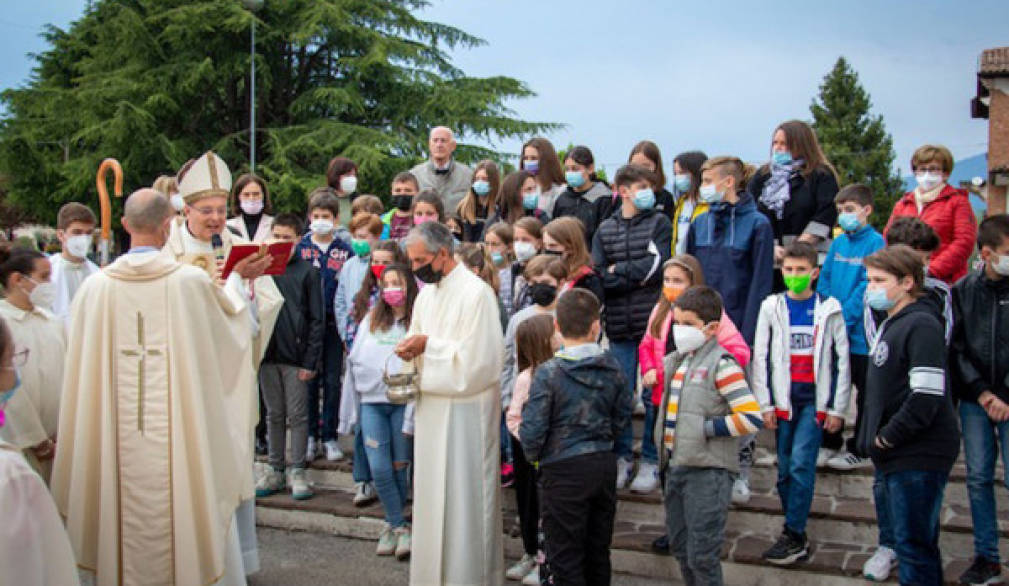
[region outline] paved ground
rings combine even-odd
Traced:
[[[313,586],[320,585],[389,586],[408,583],[408,563],[374,555],[375,542],[312,533],[292,532],[260,527],[258,533],[262,571],[249,578],[249,586]],[[613,580],[614,586],[655,586],[671,582],[616,575]]]

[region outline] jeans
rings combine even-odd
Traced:
[[[402,431],[406,406],[383,403],[362,403],[361,408],[361,428],[367,459],[373,475],[375,488],[384,509],[386,522],[394,528],[404,526],[403,511],[408,494],[407,474],[410,457],[410,440]]]
[[[930,585],[943,585],[943,577],[939,545],[940,513],[944,490],[948,477],[948,471],[911,470],[884,474],[883,479],[886,485],[891,519],[896,540],[896,551],[899,562],[899,580],[901,584]]]
[[[611,578],[610,547],[616,510],[616,468],[615,455],[611,452],[596,452],[541,466],[542,506],[542,521],[545,538],[546,553],[555,585],[609,585]]]
[[[628,391],[632,396],[636,390],[638,359],[638,344],[633,341],[609,341],[610,351],[619,364],[628,382]],[[616,437],[614,443],[614,452],[618,458],[628,461],[633,461],[633,426],[630,419],[625,428]],[[650,407],[652,422],[654,422],[655,409],[650,400],[645,401],[646,410],[645,431],[642,443],[642,457],[647,460],[649,451],[651,455],[651,462],[657,462],[657,453],[651,433],[648,417]]]
[[[272,363],[263,363],[259,371],[261,394],[266,404],[266,420],[268,433],[269,463],[276,470],[285,470],[285,452],[286,430],[290,427],[291,437],[292,468],[305,468],[305,462],[307,442],[307,411],[306,407],[307,383],[298,379],[298,367]]]
[[[343,347],[341,339],[336,333],[336,327],[331,315],[326,322],[323,343],[323,356],[320,371],[310,383],[308,393],[309,433],[311,437],[319,438],[323,441],[335,440],[338,436],[336,432],[341,389],[340,380],[343,363]],[[322,405],[321,432],[320,427],[319,407],[320,387],[322,391]]]
[[[717,468],[670,467],[666,470],[665,497],[666,519],[671,552],[678,560],[684,583],[688,586],[722,585],[723,579],[720,558],[734,477],[727,469]]]
[[[817,456],[821,441],[822,429],[816,418],[816,408],[814,404],[808,404],[793,410],[793,416],[791,421],[778,420],[776,434],[776,442],[778,465],[777,489],[784,513],[786,527],[796,533],[804,534],[810,508],[813,499]]]
[[[974,402],[962,401],[959,406],[967,472],[966,482],[969,496],[972,517],[975,554],[993,562],[1000,562],[998,546],[998,531],[995,498],[994,477],[996,458],[1000,454],[1005,468],[1003,481],[1004,485],[1009,486],[1009,422],[997,423],[991,420],[984,409]]]
[[[893,522],[891,518],[888,490],[883,474],[877,469],[874,474],[873,488],[874,506],[875,504],[878,532],[879,536],[878,541],[879,546],[891,549],[896,551],[896,539],[894,533]]]

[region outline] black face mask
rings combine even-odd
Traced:
[[[434,270],[432,266],[433,260],[432,261],[423,266],[418,269],[414,270],[414,275],[423,282],[427,284],[437,284],[443,277],[442,272]]]
[[[545,307],[550,305],[555,300],[557,293],[557,287],[544,283],[534,283],[529,288],[530,296],[535,304]]]
[[[411,207],[413,197],[408,195],[394,195],[391,199],[393,205],[401,211],[408,211]]]
[[[553,256],[559,257],[563,256],[564,253],[560,251],[551,250],[547,249],[543,249],[542,254],[545,254]]]

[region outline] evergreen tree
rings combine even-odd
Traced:
[[[451,126],[462,140],[456,154],[460,160],[505,159],[508,155],[464,143],[466,139],[497,140],[543,132],[557,125],[516,120],[506,103],[534,95],[524,83],[508,77],[469,78],[449,61],[448,49],[476,47],[484,42],[456,28],[419,19],[412,12],[427,5],[425,0],[269,0],[253,14],[237,0],[96,0],[65,31],[50,25],[43,34],[51,48],[35,57],[36,65],[25,87],[2,92],[6,115],[0,123],[0,176],[6,176],[7,199],[42,220],[52,222],[60,204],[74,200],[96,205],[94,178],[100,159],[113,156],[122,162],[128,191],[151,183],[159,173],[173,174],[187,160],[213,148],[238,173],[248,168],[250,94],[250,27],[256,19],[256,83],[257,144],[256,171],[268,181],[276,209],[302,211],[308,190],[323,184],[328,161],[339,154],[359,164],[360,192],[386,194],[392,176],[426,157],[428,130],[437,125]]]
[[[859,82],[857,74],[843,57],[839,57],[830,73],[826,75],[820,89],[818,100],[814,99],[810,107],[813,117],[813,126],[823,150],[838,172],[840,187],[853,183],[863,183],[871,188],[875,198],[874,214],[870,222],[880,230],[885,226],[895,202],[901,196],[903,183],[899,175],[892,167],[895,156],[891,137],[887,132],[881,115],[870,115],[871,98]]]

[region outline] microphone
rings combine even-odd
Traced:
[[[223,242],[221,236],[218,234],[213,234],[211,237],[211,243],[217,262],[223,262],[224,260]]]

